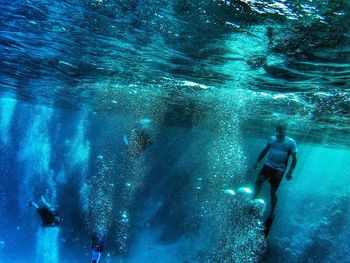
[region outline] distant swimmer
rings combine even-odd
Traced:
[[[131,130],[130,141],[125,135],[123,139],[125,144],[129,146],[127,152],[129,157],[136,158],[140,157],[143,152],[151,145],[153,144],[149,131],[149,124],[145,125],[142,121],[145,119],[141,120],[139,125],[133,129]]]
[[[103,252],[105,240],[105,235],[101,232],[97,232],[93,234],[92,239],[91,248],[92,250],[91,263],[100,263],[101,253]]]
[[[37,209],[36,210],[41,219],[43,228],[44,227],[52,227],[59,226],[62,220],[57,210],[56,210],[45,200],[43,196],[41,196],[41,202],[42,206],[40,206],[36,203],[30,200],[28,206],[32,206]]]
[[[285,124],[279,124],[276,128],[275,136],[272,136],[268,141],[259,156],[257,162],[254,166],[255,169],[258,169],[258,164],[264,159],[265,155],[269,152],[268,156],[261,170],[255,183],[254,190],[254,194],[253,198],[257,197],[261,189],[262,185],[265,181],[269,179],[270,184],[271,188],[270,192],[271,198],[271,207],[270,214],[268,218],[265,223],[265,234],[267,237],[274,218],[274,213],[277,202],[277,191],[280,184],[282,180],[284,174],[286,174],[286,180],[292,180],[292,174],[297,163],[297,159],[296,155],[297,151],[295,141],[291,138],[287,137],[286,134],[287,128]],[[285,173],[290,155],[292,157],[292,161],[289,169],[287,173]]]

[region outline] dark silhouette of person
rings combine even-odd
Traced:
[[[268,157],[267,157],[255,183],[254,190],[254,199],[257,197],[261,189],[263,183],[268,179],[270,183],[271,207],[269,216],[265,222],[265,236],[267,236],[275,216],[274,213],[277,202],[277,191],[285,173],[287,181],[292,179],[292,174],[297,163],[296,152],[297,154],[296,144],[293,139],[286,136],[287,128],[285,124],[279,124],[276,128],[275,136],[272,136],[268,141],[260,154],[254,167],[256,169],[258,168],[258,164],[264,159],[265,155],[269,152]],[[293,158],[288,172],[286,170],[290,156]]]
[[[42,226],[45,227],[52,227],[59,226],[62,220],[60,216],[58,211],[53,208],[44,198],[45,197],[41,196],[41,203],[42,205],[40,206],[36,203],[32,201],[29,201],[29,206],[33,206],[40,217],[42,222]]]
[[[131,131],[130,142],[128,142],[128,147],[129,145],[127,152],[129,157],[136,158],[140,157],[143,152],[153,143],[151,138],[149,134],[145,128],[140,127],[136,127]]]
[[[105,239],[105,235],[103,232],[99,231],[100,232],[95,232],[92,236],[91,250],[92,249],[91,263],[100,263],[101,253],[103,252],[104,248]]]

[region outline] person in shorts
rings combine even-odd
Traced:
[[[287,180],[292,180],[292,174],[297,163],[297,159],[296,155],[297,151],[295,141],[291,138],[287,137],[286,134],[287,128],[285,124],[279,124],[276,128],[275,136],[273,136],[269,139],[264,148],[260,154],[254,167],[256,170],[259,164],[264,158],[268,152],[268,155],[261,170],[255,183],[254,190],[254,194],[253,198],[255,199],[258,195],[261,189],[263,183],[268,180],[270,184],[271,205],[270,214],[266,221],[271,225],[274,217],[274,213],[277,202],[277,191],[280,184],[284,175],[286,175]],[[288,171],[286,172],[288,161],[291,156],[292,160]]]

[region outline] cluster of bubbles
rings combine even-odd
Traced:
[[[262,217],[267,205],[262,199],[252,200],[252,190],[245,187],[241,187],[236,191],[229,189],[224,190],[224,193],[229,196],[228,208],[230,211],[230,218],[225,227],[225,232],[219,239],[210,257],[210,258],[216,262],[259,262],[266,248],[266,244],[263,230]]]

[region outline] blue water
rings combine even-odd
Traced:
[[[350,58],[349,54],[350,8],[348,1],[160,1],[119,1],[107,0],[55,1],[1,1],[0,42],[0,262],[89,262],[91,254],[91,235],[98,229],[106,234],[105,249],[102,254],[102,262],[236,262],[350,262],[350,190],[350,136]],[[297,141],[298,163],[291,181],[283,180],[279,189],[275,220],[267,240],[263,236],[261,222],[267,217],[269,209],[269,185],[265,184],[260,195],[268,204],[256,219],[247,213],[248,197],[226,195],[223,190],[252,187],[258,173],[252,166],[279,121],[288,122],[288,135]],[[35,210],[27,205],[29,200],[39,201],[41,194],[60,211],[63,221],[59,227],[43,228]],[[148,133],[152,143],[142,151],[137,133],[140,128]]]

